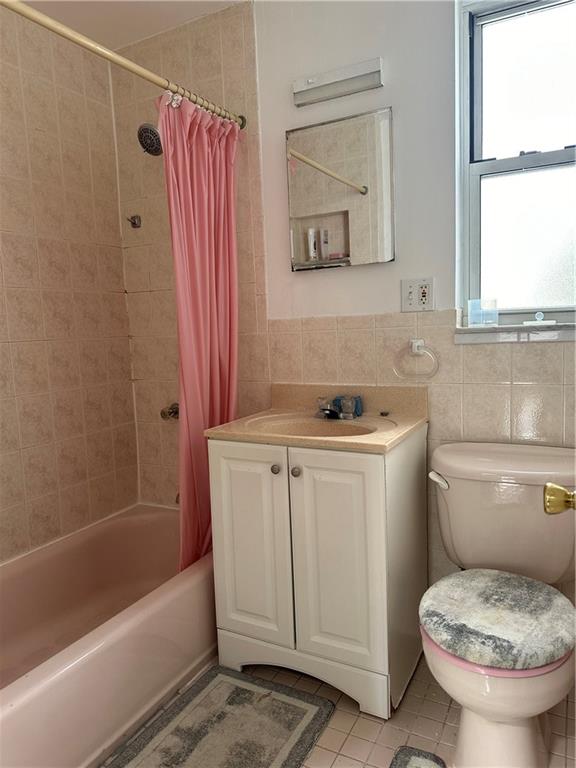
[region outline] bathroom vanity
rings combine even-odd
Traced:
[[[387,718],[401,698],[422,650],[418,625],[418,603],[426,587],[426,390],[421,388],[369,387],[364,388],[273,385],[273,410],[208,430],[210,464],[217,621],[220,663],[239,670],[245,664],[271,664],[296,669],[334,685],[359,702],[362,711]],[[313,418],[316,396],[361,393],[368,415],[349,421],[328,421]]]

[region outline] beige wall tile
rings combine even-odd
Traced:
[[[476,441],[508,442],[510,438],[511,410],[511,388],[507,385],[488,385],[466,384],[463,388],[463,414],[464,440]]]
[[[563,439],[563,421],[562,417],[563,395],[561,386],[545,385],[513,385],[512,390],[512,439],[516,442],[522,441],[543,443],[553,445],[562,445]]]
[[[295,319],[271,319],[268,323],[268,329],[270,333],[299,333],[302,328],[302,323],[301,319],[297,318]]]
[[[134,424],[125,424],[113,430],[115,467],[117,470],[123,467],[135,465],[137,460],[136,437],[136,429]]]
[[[50,183],[48,179],[34,181],[32,187],[32,201],[37,233],[43,237],[56,239],[66,232],[65,223],[69,210],[65,196],[59,179],[54,183]],[[89,226],[91,231],[92,227],[89,214],[76,203],[74,215],[81,217],[84,224]]]
[[[17,400],[12,397],[0,400],[0,453],[10,453],[16,451],[21,447],[20,438],[17,409]]]
[[[87,387],[83,390],[84,400],[83,407],[86,433],[90,433],[111,427],[110,407],[110,402],[108,390],[106,385]]]
[[[54,431],[56,440],[64,440],[84,434],[83,399],[83,393],[81,389],[67,389],[65,390],[57,390],[52,392],[52,406],[54,425]]]
[[[118,380],[129,380],[131,377],[131,370],[130,347],[128,338],[114,338],[107,341],[107,360],[108,376],[111,381]]]
[[[534,383],[561,384],[563,380],[563,349],[561,344],[537,342],[539,343],[518,343],[512,346],[512,371],[514,383],[529,384]]]
[[[44,321],[45,334],[47,339],[59,339],[72,338],[76,336],[74,305],[72,299],[73,295],[71,291],[42,291],[42,306]]]
[[[22,288],[7,288],[6,293],[6,301],[9,337],[12,341],[27,340],[44,339],[44,325],[42,313],[41,296],[39,291]]]
[[[56,443],[56,453],[58,468],[58,476],[61,487],[73,486],[87,479],[86,443],[85,438],[82,436],[66,440]]]
[[[29,179],[29,156],[26,138],[24,118],[22,114],[2,112],[2,142],[0,146],[0,175],[21,179]]]
[[[378,384],[400,384],[403,380],[395,373],[394,368],[403,376],[408,377],[404,380],[411,383],[419,380],[415,378],[421,370],[421,358],[409,355],[409,344],[414,335],[413,328],[392,327],[377,329],[375,333],[376,358],[377,362],[377,378]]]
[[[574,385],[576,381],[576,364],[575,357],[576,343],[572,342],[562,344],[563,350],[564,374],[564,385]]]
[[[268,381],[270,377],[268,359],[268,338],[267,334],[242,334],[239,339],[239,380],[248,381]]]
[[[439,363],[438,372],[432,377],[432,381],[457,383],[462,382],[463,377],[462,368],[462,346],[454,343],[454,333],[452,327],[427,327],[423,331],[425,344],[437,355]],[[420,361],[421,371],[431,371],[431,361],[424,357]]]
[[[129,328],[128,316],[126,304],[126,297],[124,293],[114,292],[103,292],[100,297],[102,316],[101,332],[103,336],[114,337],[127,337]]]
[[[113,437],[112,430],[108,429],[99,432],[95,432],[87,436],[86,441],[87,465],[87,472],[89,478],[97,477],[112,472],[114,468]]]
[[[72,388],[78,386],[80,382],[80,372],[79,363],[78,346],[76,341],[59,340],[49,342],[47,346],[47,351],[50,386],[53,389],[57,389]]]
[[[0,229],[16,232],[26,231],[29,219],[31,207],[31,194],[28,180],[10,178],[7,175],[0,178]]]
[[[375,316],[375,328],[383,328],[404,327],[409,328],[414,332],[416,331],[418,314],[413,312],[393,312],[389,313],[384,313]]]
[[[179,443],[179,431],[177,422],[168,422],[160,425],[161,447],[161,463],[166,466],[178,467]]]
[[[90,520],[96,520],[101,519],[115,512],[117,508],[115,480],[115,474],[112,472],[98,478],[94,478],[89,481],[89,490]]]
[[[375,341],[374,332],[370,330],[338,330],[338,382],[354,384],[375,384],[377,379],[376,366]]]
[[[336,383],[338,374],[337,360],[338,338],[336,331],[315,331],[302,333],[303,349],[303,380],[307,383]]]
[[[97,288],[97,246],[84,243],[70,243],[69,246],[71,263],[70,264],[70,275],[72,288],[79,291]]]
[[[7,397],[14,394],[14,388],[12,366],[9,343],[0,343],[0,397]]]
[[[53,443],[26,449],[22,451],[22,456],[26,493],[28,500],[55,493],[57,489],[57,471],[56,456]]]
[[[150,246],[149,264],[150,280],[150,286],[152,290],[161,290],[174,289],[174,272],[172,250],[168,240],[164,243],[155,243]]]
[[[55,78],[56,82],[65,83],[67,87],[79,94],[84,94],[82,71],[83,50],[78,46],[67,40],[56,35],[51,35],[52,50]]]
[[[428,387],[428,404],[430,424],[429,429],[429,437],[438,440],[461,440],[463,431],[462,422],[462,386],[455,384],[435,384]]]
[[[83,482],[76,485],[61,489],[60,492],[60,509],[61,529],[63,534],[70,533],[83,527],[89,523],[89,509],[88,486],[87,482]]]
[[[0,509],[5,509],[18,504],[24,501],[24,479],[22,461],[22,457],[20,452],[0,453]]]
[[[44,78],[53,79],[53,68],[51,48],[51,41],[53,36],[49,31],[30,21],[20,18],[18,26],[18,45],[20,56],[20,65],[23,70]]]
[[[0,561],[4,561],[16,556],[26,551],[30,548],[30,542],[28,530],[28,518],[24,504],[20,504],[3,509],[0,509]]]
[[[110,405],[112,424],[117,425],[129,423],[134,421],[133,400],[133,392],[131,382],[119,380],[111,382],[109,386]]]
[[[337,324],[338,330],[373,330],[375,322],[374,316],[368,315],[359,315],[357,316],[341,316],[337,317]]]
[[[576,428],[575,387],[572,385],[564,387],[564,445],[568,447],[576,447],[575,426]]]
[[[327,317],[308,317],[302,318],[302,331],[322,331],[337,330],[337,317]]]
[[[2,259],[1,261],[5,287],[12,287],[31,288],[37,286],[39,281],[38,259],[35,240],[32,238],[4,231],[0,236],[0,252]]]
[[[254,283],[240,283],[238,287],[239,291],[239,311],[238,316],[240,333],[256,333],[258,329],[256,298],[255,287]]]
[[[107,380],[108,355],[108,341],[101,339],[88,339],[78,341],[78,350],[80,374],[83,385],[102,384]]]
[[[465,383],[510,383],[512,378],[511,368],[512,364],[512,344],[496,343],[498,344],[475,344],[463,345],[463,376]]]
[[[76,331],[77,338],[81,339],[86,338],[97,338],[101,335],[103,324],[101,306],[100,294],[93,292],[76,292],[74,295],[74,307]]]
[[[21,440],[21,447],[26,448],[52,442],[54,435],[52,413],[47,395],[38,395],[26,396],[17,398],[16,402]]]
[[[0,523],[5,538],[0,549],[0,560],[87,524],[89,516],[84,429],[108,432],[109,442],[106,457],[91,446],[90,458],[102,477],[109,472],[113,489],[116,482],[110,415],[112,402],[115,415],[130,423],[133,419],[133,402],[130,390],[131,369],[122,257],[120,246],[116,160],[108,72],[108,64],[41,28],[2,10],[0,57],[3,61],[0,83],[0,111],[5,117],[0,163],[0,336],[0,348],[0,399],[0,446],[0,508],[7,510]],[[136,466],[126,467],[122,500],[135,500]],[[161,216],[151,217],[158,229],[166,225]],[[175,369],[172,349],[164,357]],[[133,136],[134,152],[141,158]],[[149,115],[156,108],[150,100]]]
[[[11,352],[14,381],[14,389],[16,394],[30,394],[48,391],[48,369],[46,344],[42,342],[19,342],[11,345]]]
[[[302,335],[299,333],[269,333],[269,340],[270,362],[271,376],[273,381],[282,382],[302,382],[303,378],[302,343]]]
[[[51,494],[31,501],[29,505],[29,514],[28,518],[30,541],[32,547],[40,546],[56,538],[61,535],[61,531],[59,511],[59,498],[57,493]]]
[[[39,280],[40,284],[43,288],[62,289],[70,286],[70,254],[67,242],[60,240],[52,240],[40,238],[38,242]]]
[[[149,265],[149,250],[148,246],[138,246],[129,248],[123,248],[125,287],[129,293],[139,291],[146,291],[150,289]]]
[[[116,498],[116,507],[120,509],[133,505],[138,501],[138,466],[134,465],[130,467],[125,467],[115,472]]]
[[[141,462],[156,464],[161,464],[161,447],[160,424],[154,423],[139,422],[137,426],[137,434],[139,453],[139,458]]]
[[[238,403],[237,416],[240,417],[262,411],[271,407],[271,388],[269,382],[254,382],[240,381],[238,384]]]
[[[160,465],[146,464],[142,464],[140,468],[140,477],[141,499],[144,502],[148,502],[169,505],[174,505],[178,488],[178,473],[176,467],[167,467]]]

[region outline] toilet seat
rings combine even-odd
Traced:
[[[422,629],[437,646],[455,660],[467,662],[474,666],[493,670],[522,671],[543,669],[557,662],[561,664],[573,650],[575,638],[575,613],[573,604],[555,588],[525,576],[489,569],[470,569],[444,577],[427,590],[420,604],[420,621]]]
[[[452,654],[437,644],[421,625],[420,629],[424,647],[426,647],[449,663],[459,667],[470,672],[491,677],[500,677],[509,679],[535,677],[548,674],[564,664],[568,661],[573,653],[573,650],[569,651],[561,658],[551,663],[544,666],[527,669],[507,669],[483,666],[466,660]]]

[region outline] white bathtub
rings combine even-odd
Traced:
[[[0,588],[2,677],[7,683],[0,693],[0,767],[5,768],[83,768],[96,765],[125,734],[139,723],[186,679],[201,669],[216,652],[212,562],[211,554],[181,573],[177,573],[178,523],[177,510],[139,505],[108,518],[78,532],[0,565]]]

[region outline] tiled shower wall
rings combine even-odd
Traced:
[[[136,454],[127,321],[118,218],[115,150],[108,69],[101,60],[6,10],[0,8],[0,249],[1,257],[0,300],[0,561],[79,528],[136,500]]]
[[[117,141],[125,271],[134,377],[140,475],[140,494],[143,501],[174,505],[177,491],[177,424],[160,420],[160,409],[178,399],[176,322],[171,251],[162,157],[144,155],[137,142],[136,131],[142,122],[157,123],[156,100],[158,89],[116,67],[112,73]],[[188,84],[201,94],[246,116],[249,125],[240,135],[237,164],[240,319],[240,408],[243,413],[266,406],[269,393],[269,368],[262,362],[267,355],[265,284],[254,27],[251,5],[247,3],[210,15],[123,49],[120,53],[153,71],[167,73],[176,82]],[[142,217],[142,227],[134,230],[125,219],[137,213]],[[252,349],[258,349],[260,365],[252,365]]]

